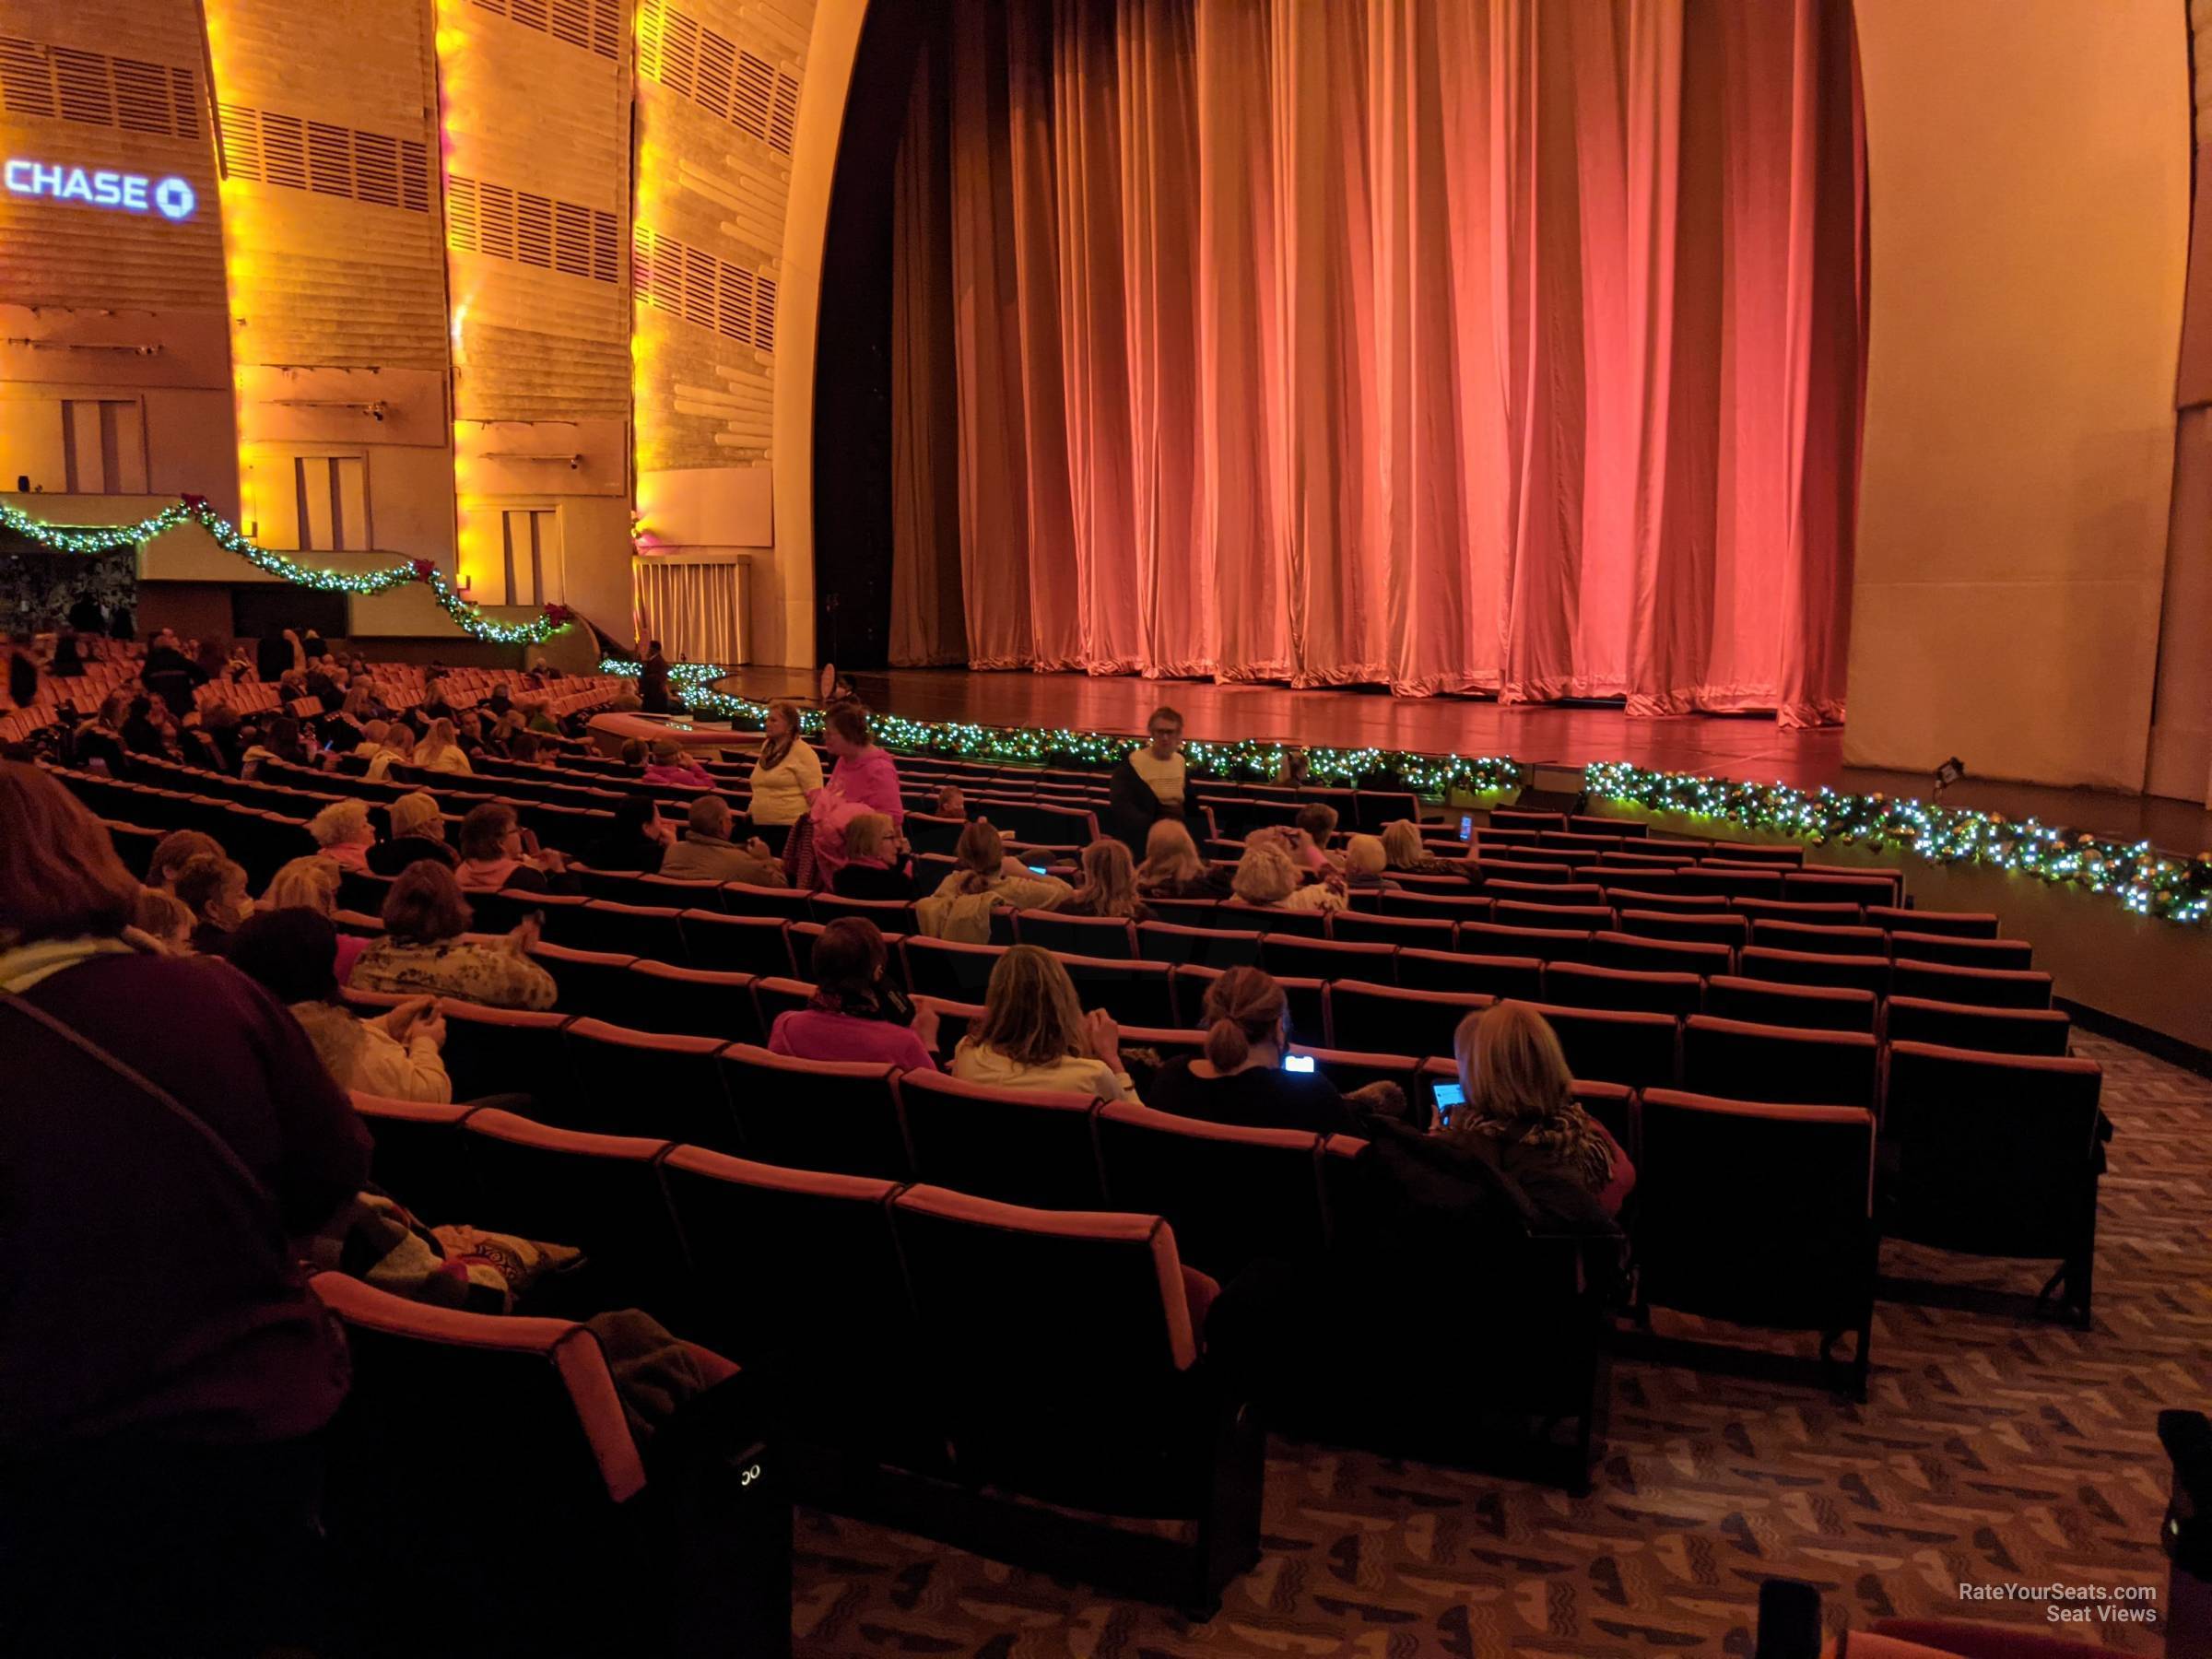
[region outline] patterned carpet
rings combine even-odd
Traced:
[[[2212,1401],[2212,1083],[2110,1041],[2081,1035],[2076,1049],[2106,1067],[2105,1107],[2118,1127],[2102,1191],[2094,1331],[1887,1302],[1877,1306],[1870,1399],[1859,1407],[1819,1390],[1631,1362],[1616,1366],[1609,1453],[1591,1495],[1579,1500],[1539,1487],[1327,1446],[1270,1442],[1263,1561],[1232,1586],[1207,1624],[814,1511],[801,1513],[794,1618],[800,1653],[1137,1659],[1180,1654],[1321,1655],[1750,1655],[1758,1583],[1778,1572],[1820,1583],[1831,1619],[1912,1614],[2041,1622],[2038,1606],[1961,1607],[1960,1583],[2152,1584],[2162,1600],[2166,1573],[2155,1535],[2166,1502],[2167,1466],[2152,1429],[2159,1408]],[[1885,1272],[2033,1289],[2042,1275],[1888,1246]],[[2098,1630],[2095,1638],[2122,1653],[2159,1653],[2160,1631]]]

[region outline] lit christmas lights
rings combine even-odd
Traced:
[[[219,547],[287,582],[322,592],[374,597],[417,581],[428,583],[438,605],[459,629],[476,638],[498,644],[539,644],[571,626],[573,615],[563,606],[547,606],[540,617],[524,623],[503,623],[486,617],[477,606],[461,597],[429,559],[418,559],[374,571],[347,572],[311,567],[258,545],[212,511],[203,497],[190,496],[135,524],[75,528],[53,525],[5,502],[0,502],[0,526],[50,551],[72,554],[96,554],[135,547],[180,524],[196,522]]]

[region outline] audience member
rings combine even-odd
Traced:
[[[47,668],[49,676],[55,678],[82,677],[87,674],[78,637],[73,630],[64,629],[58,633]]]
[[[211,836],[198,830],[180,830],[170,831],[158,841],[150,856],[146,879],[148,886],[173,893],[177,876],[191,860],[203,856],[218,858],[224,856],[222,846]]]
[[[1082,882],[1058,908],[1065,913],[1081,916],[1124,919],[1141,923],[1150,919],[1151,912],[1136,892],[1135,865],[1128,846],[1119,840],[1100,839],[1084,849],[1081,858]]]
[[[660,784],[674,784],[700,789],[713,789],[717,782],[695,760],[686,758],[679,744],[673,737],[664,736],[653,742],[651,762],[644,767],[642,777],[644,782]]]
[[[7,1262],[6,1316],[0,1320],[0,1600],[11,1651],[26,1653],[243,1653],[312,1644],[312,1633],[282,1623],[285,1604],[318,1568],[322,1432],[345,1395],[347,1366],[341,1340],[300,1277],[289,1240],[312,1233],[358,1190],[368,1171],[369,1136],[294,1021],[252,982],[224,966],[171,959],[130,927],[138,890],[91,814],[35,767],[0,763],[0,1050],[7,1055],[10,1104],[0,1130],[0,1258]]]
[[[384,780],[394,764],[414,765],[415,742],[413,729],[401,721],[395,720],[389,724],[378,747],[369,758],[366,776],[372,780]]]
[[[181,759],[181,749],[171,737],[172,727],[167,724],[167,708],[157,699],[141,695],[130,700],[120,732],[125,748],[132,754],[164,759]]]
[[[815,942],[810,971],[817,989],[806,1008],[779,1014],[769,1035],[771,1052],[811,1060],[854,1061],[894,1065],[903,1070],[934,1070],[938,1018],[934,1007],[917,1008],[888,977],[886,944],[874,922],[846,916],[829,923]]]
[[[606,871],[636,871],[658,874],[675,839],[671,827],[658,814],[653,801],[644,796],[625,796],[614,805],[610,826],[582,851],[579,861],[589,868]]]
[[[1187,827],[1182,821],[1165,818],[1154,823],[1147,837],[1144,862],[1136,873],[1136,889],[1141,896],[1152,899],[1218,900],[1230,896],[1230,879],[1207,867]]]
[[[898,772],[891,756],[873,741],[867,709],[856,702],[839,702],[824,712],[824,743],[836,761],[828,782],[810,802],[808,817],[812,835],[805,837],[797,857],[803,867],[794,870],[794,857],[787,848],[786,868],[795,886],[816,886],[816,868],[826,880],[845,859],[845,827],[858,812],[873,810],[888,816],[896,827],[903,824],[904,807]]]
[[[1378,837],[1362,834],[1350,837],[1347,843],[1343,859],[1345,883],[1349,891],[1377,891],[1398,885],[1385,878],[1387,856],[1383,844]]]
[[[735,818],[727,802],[718,795],[707,794],[696,798],[689,807],[688,830],[684,838],[666,850],[660,867],[661,875],[675,878],[782,887],[785,880],[782,865],[764,841],[755,836],[741,847],[731,839]]]
[[[1008,872],[1003,835],[985,818],[971,819],[960,834],[955,854],[959,867],[943,879],[936,890],[917,904],[917,925],[929,936],[971,943],[989,942],[991,912],[994,906],[1017,909],[1058,909],[1072,893],[1066,882],[1023,869],[1018,874]]]
[[[300,736],[298,720],[288,714],[279,714],[270,718],[262,727],[256,739],[246,747],[241,757],[241,775],[249,779],[257,776],[263,762],[272,760],[293,766],[305,766],[311,764],[311,757]],[[370,776],[381,776],[372,764]]]
[[[195,688],[207,683],[210,677],[201,665],[184,653],[174,631],[164,628],[157,634],[140,666],[140,680],[149,693],[159,698],[178,721],[194,711]]]
[[[1456,1145],[1486,1151],[1525,1191],[1536,1175],[1564,1175],[1594,1195],[1608,1216],[1616,1215],[1634,1183],[1635,1172],[1626,1154],[1608,1132],[1574,1098],[1570,1072],[1556,1033],[1539,1013],[1527,1004],[1509,999],[1463,1019],[1455,1031],[1454,1051],[1465,1100],[1440,1132]]]
[[[947,784],[939,787],[933,797],[932,816],[965,820],[968,815],[964,793],[959,785]]]
[[[310,855],[290,860],[276,872],[254,911],[257,915],[276,909],[304,909],[335,923],[341,876],[340,868],[326,856]],[[354,965],[369,942],[364,935],[336,932],[332,967],[336,983],[349,984]]]
[[[1111,1100],[1135,1100],[1135,1090],[1120,1054],[1117,1024],[1103,1009],[1085,1014],[1065,967],[1052,954],[1035,946],[1015,945],[1001,955],[989,979],[983,1014],[956,1048],[949,1069],[956,1077],[990,1086],[1071,1092]]]
[[[1300,886],[1299,869],[1278,841],[1269,840],[1250,843],[1239,863],[1232,879],[1231,906],[1293,911],[1334,911],[1345,908],[1347,900],[1338,880]]]
[[[353,982],[359,989],[396,994],[445,995],[498,1007],[549,1009],[557,997],[551,974],[526,954],[538,936],[537,921],[530,917],[501,939],[465,938],[473,914],[451,869],[427,859],[408,866],[394,883],[382,911],[386,935],[371,941],[356,964]]]
[[[1186,759],[1181,751],[1183,725],[1182,716],[1171,707],[1163,706],[1154,711],[1147,724],[1148,745],[1132,749],[1110,773],[1108,819],[1112,834],[1134,853],[1145,848],[1151,825],[1164,818],[1181,819],[1185,813]]]
[[[514,807],[502,800],[479,803],[465,816],[459,830],[459,862],[454,871],[460,888],[471,891],[508,890],[538,893],[553,890],[567,868],[564,858],[557,851],[535,849],[532,837],[521,828]]]
[[[234,929],[253,912],[253,903],[247,891],[247,874],[242,866],[221,855],[203,855],[190,860],[175,874],[173,893],[194,915],[193,948],[201,955],[224,955]]]
[[[288,1006],[334,1079],[344,1088],[392,1099],[432,1102],[450,1102],[453,1088],[441,1056],[445,1023],[431,996],[416,996],[374,1017],[358,1017],[340,1001],[340,979],[332,972],[334,951],[345,942],[326,917],[301,907],[259,912],[238,929],[228,961]]]
[[[77,725],[71,735],[70,749],[76,764],[82,768],[101,767],[112,777],[121,778],[129,775],[128,748],[122,730],[127,720],[132,698],[127,693],[116,692],[103,700],[95,714]]]
[[[457,741],[455,725],[452,718],[439,718],[431,721],[413,757],[413,764],[420,770],[460,775],[473,775],[473,769],[466,754]]]
[[[172,955],[190,955],[194,920],[191,911],[171,893],[152,887],[140,888],[134,915],[134,926]]]
[[[1410,820],[1401,819],[1385,826],[1381,838],[1386,855],[1387,868],[1411,874],[1464,874],[1467,866],[1465,859],[1438,858],[1429,853],[1418,825]]]
[[[367,871],[368,856],[375,840],[367,801],[347,797],[321,809],[308,821],[308,829],[324,857],[345,869]]]
[[[391,838],[367,849],[366,865],[372,874],[395,877],[418,860],[429,859],[451,870],[458,864],[458,855],[446,841],[442,814],[434,796],[418,790],[393,801],[387,810]]]
[[[1336,830],[1338,816],[1335,807],[1320,802],[1310,802],[1300,807],[1296,816],[1297,846],[1293,858],[1302,870],[1313,876],[1325,876],[1339,869],[1340,862],[1329,850],[1329,843]]]
[[[638,680],[640,702],[643,711],[652,713],[668,713],[677,710],[669,690],[670,665],[663,652],[661,642],[655,640],[649,641],[646,654],[641,664]]]
[[[1241,1126],[1353,1135],[1362,1134],[1360,1121],[1331,1081],[1318,1071],[1290,1072],[1281,1068],[1288,1048],[1288,1006],[1282,988],[1272,977],[1254,967],[1233,967],[1210,983],[1203,1004],[1207,1040],[1203,1057],[1178,1056],[1163,1064],[1146,1088],[1148,1105],[1185,1117]]]
[[[830,889],[840,897],[860,900],[912,900],[915,877],[906,843],[888,815],[866,811],[853,818],[846,826],[846,859],[831,877]]]
[[[823,771],[818,754],[799,735],[800,711],[790,701],[771,702],[765,723],[765,740],[749,782],[751,795],[749,818],[756,826],[783,828],[800,821],[823,784]]]

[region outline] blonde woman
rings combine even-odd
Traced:
[[[335,916],[341,868],[327,856],[311,855],[293,859],[279,868],[265,891],[256,909],[257,914],[277,910],[304,909],[328,919]],[[356,934],[338,933],[335,936],[334,973],[338,985],[349,983],[355,963],[370,943],[368,937]]]
[[[193,914],[192,947],[198,955],[225,955],[233,931],[253,912],[253,902],[247,890],[247,873],[242,866],[222,855],[201,855],[190,859],[176,875],[173,894]]]
[[[1150,920],[1150,911],[1136,892],[1135,865],[1127,846],[1118,840],[1101,839],[1086,847],[1081,856],[1082,883],[1059,908],[1066,913],[1082,916],[1121,918],[1137,922]]]
[[[1111,1100],[1136,1100],[1118,1048],[1118,1027],[1105,1011],[1082,1012],[1072,980],[1057,959],[1036,946],[1010,947],[995,966],[988,983],[984,1012],[955,1050],[949,1068],[954,1077],[990,1086],[1067,1092]]]
[[[1488,1149],[1508,1175],[1567,1176],[1592,1194],[1609,1215],[1616,1215],[1636,1180],[1633,1166],[1609,1133],[1574,1098],[1571,1075],[1557,1034],[1534,1006],[1510,999],[1465,1018],[1455,1030],[1454,1049],[1464,1100],[1439,1132],[1458,1145]]]
[[[527,955],[539,932],[535,918],[527,918],[507,936],[495,940],[467,936],[473,915],[451,869],[425,859],[409,866],[394,884],[382,908],[385,935],[372,941],[355,965],[355,982],[360,989],[405,994],[447,995],[492,1006],[540,1010],[552,1007],[557,987],[549,972]]]
[[[323,856],[344,869],[367,870],[369,851],[375,840],[367,801],[350,798],[335,801],[314,815],[308,822],[309,832],[315,840]]]
[[[415,742],[413,729],[401,721],[393,721],[389,725],[376,752],[370,757],[366,776],[371,780],[387,779],[393,764],[410,765],[415,763]]]
[[[1141,896],[1152,899],[1217,900],[1228,896],[1229,884],[1207,867],[1185,822],[1173,818],[1162,818],[1152,825],[1147,836],[1145,862],[1135,871],[1135,888]]]
[[[420,769],[456,775],[473,775],[473,768],[465,753],[456,742],[454,723],[451,719],[441,718],[432,721],[415,754],[414,764]]]
[[[1468,861],[1437,858],[1429,853],[1417,823],[1401,818],[1384,827],[1381,838],[1388,869],[1413,874],[1465,874]]]
[[[1018,909],[1059,909],[1073,891],[1064,880],[1022,870],[1019,875],[1008,870],[1003,835],[986,819],[971,820],[960,834],[955,855],[960,867],[944,879],[936,890],[916,905],[920,930],[930,936],[971,943],[989,942],[991,909],[1006,905]]]
[[[1301,887],[1300,870],[1277,840],[1251,843],[1239,862],[1232,882],[1231,905],[1259,909],[1330,912],[1344,909],[1347,902],[1340,877]]]
[[[1398,885],[1385,879],[1384,873],[1387,867],[1387,856],[1382,841],[1375,836],[1361,834],[1348,838],[1344,855],[1344,874],[1347,889],[1375,891]]]
[[[370,848],[367,857],[368,870],[380,876],[395,877],[418,859],[429,858],[453,868],[457,863],[457,853],[447,843],[442,814],[436,799],[427,792],[416,791],[398,798],[388,806],[391,838]]]
[[[905,900],[912,899],[914,878],[907,844],[888,815],[865,811],[852,818],[846,826],[846,860],[831,877],[831,889],[837,896],[849,899]]]

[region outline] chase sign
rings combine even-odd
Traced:
[[[9,194],[142,214],[151,211],[174,223],[188,219],[196,212],[196,193],[188,182],[175,175],[156,180],[144,175],[10,158],[0,171],[0,181]]]

